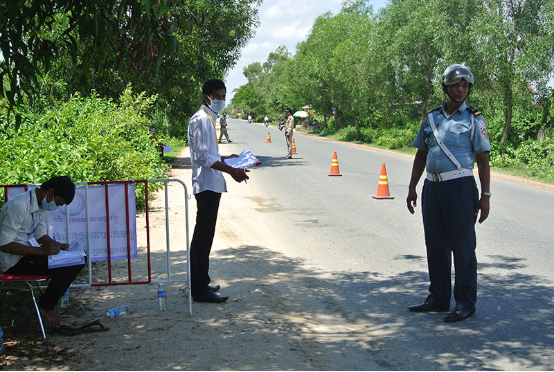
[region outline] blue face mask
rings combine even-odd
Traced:
[[[54,194],[52,194],[52,200],[49,204],[46,200],[46,197],[43,198],[41,202],[41,208],[47,211],[54,211],[58,209],[58,207],[54,200]]]
[[[225,101],[223,100],[217,100],[213,99],[215,100],[211,100],[211,104],[209,106],[213,111],[217,113],[221,111],[225,108]]]

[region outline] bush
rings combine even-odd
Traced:
[[[41,115],[27,114],[17,132],[12,125],[7,128],[5,133],[0,133],[0,170],[2,184],[41,183],[55,175],[68,175],[74,182],[152,179],[166,178],[164,172],[170,168],[159,156],[156,143],[150,138],[149,129],[150,124],[144,114],[151,106],[156,97],[133,96],[129,86],[121,96],[119,106],[112,101],[93,96],[87,99],[76,96],[58,107],[53,108]]]

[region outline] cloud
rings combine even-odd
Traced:
[[[252,62],[265,62],[269,54],[281,45],[285,45],[290,53],[294,55],[298,43],[306,39],[313,25],[315,18],[324,13],[330,11],[335,14],[340,11],[342,0],[266,0],[259,9],[260,25],[255,36],[242,51],[241,56],[236,65],[228,74],[226,81],[228,102],[233,96],[232,91],[248,82],[241,71]],[[384,6],[387,0],[369,0],[375,11]]]

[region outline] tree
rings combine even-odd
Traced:
[[[502,104],[504,117],[504,126],[502,138],[502,143],[506,144],[510,137],[514,106],[529,98],[527,86],[535,84],[544,90],[546,83],[552,76],[552,71],[554,67],[554,5],[552,1],[546,0],[483,0],[484,11],[476,21],[473,35],[475,50],[482,56],[483,66],[487,73],[487,78],[494,83],[493,88],[493,93],[496,99]]]
[[[203,65],[200,71],[209,71],[214,75],[223,76],[226,70],[234,64],[244,43],[252,36],[252,28],[257,25],[257,8],[261,0],[220,0],[216,2],[207,0],[174,1],[170,0],[93,0],[15,0],[0,2],[0,47],[4,58],[0,63],[0,76],[8,86],[0,86],[0,93],[7,98],[10,111],[22,101],[24,96],[32,98],[39,86],[39,77],[44,75],[61,58],[68,57],[60,63],[65,66],[65,73],[73,70],[79,72],[73,80],[76,85],[83,84],[83,80],[95,86],[94,79],[101,82],[105,74],[121,80],[124,86],[146,72],[157,73],[165,60],[181,46],[188,48],[190,53],[200,57],[213,52],[214,58],[203,59],[206,69]],[[203,74],[192,74],[196,77]]]

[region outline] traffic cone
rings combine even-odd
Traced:
[[[338,153],[334,152],[331,170],[329,176],[343,176],[340,174],[337,156],[337,154]]]
[[[388,180],[386,171],[385,162],[383,162],[380,175],[378,186],[377,195],[373,196],[373,198],[378,199],[394,199],[394,197],[390,196],[389,188],[388,184]]]
[[[271,143],[270,133],[268,130],[268,133],[266,143]]]
[[[292,139],[292,154],[297,154],[295,143],[295,141],[296,140]]]

